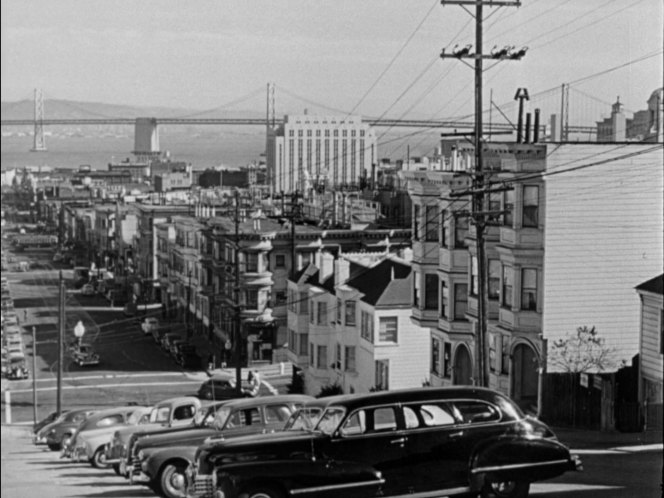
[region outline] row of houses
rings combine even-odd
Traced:
[[[663,259],[662,144],[619,143],[561,144],[486,143],[483,155],[490,182],[500,187],[488,196],[486,237],[488,324],[484,350],[478,338],[479,282],[475,227],[469,216],[470,196],[461,194],[469,188],[474,153],[464,141],[443,142],[442,153],[450,167],[401,169],[383,183],[410,200],[402,209],[410,228],[377,228],[370,224],[342,229],[296,223],[282,211],[265,212],[237,197],[222,205],[206,202],[183,204],[114,203],[84,205],[71,202],[44,210],[60,218],[64,240],[84,241],[87,259],[112,270],[137,302],[160,301],[164,318],[182,323],[190,333],[206,337],[215,363],[233,365],[238,351],[243,365],[290,360],[302,374],[306,391],[314,394],[326,386],[337,385],[345,392],[418,386],[480,383],[479,358],[486,358],[489,385],[510,395],[525,408],[537,410],[543,372],[556,370],[546,363],[552,344],[581,327],[595,327],[611,351],[615,370],[641,355],[640,397],[653,405],[662,404],[662,318],[648,282],[661,277]],[[377,212],[385,212],[378,187],[366,194]]]

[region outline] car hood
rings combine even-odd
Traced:
[[[271,455],[271,458],[286,458],[294,452],[311,453],[315,441],[329,437],[318,432],[298,431],[283,431],[271,433],[264,433],[228,438],[220,437],[210,439],[199,447],[197,458],[204,461],[209,457],[218,457],[222,455],[228,455],[231,459],[237,455],[256,452],[260,454]]]
[[[158,447],[187,444],[200,444],[207,438],[218,434],[217,429],[206,427],[199,427],[186,430],[175,431],[167,433],[151,433],[140,439],[136,446],[136,450]]]
[[[124,425],[115,425],[113,426],[81,431],[77,433],[77,440],[82,441],[95,439],[101,437],[110,437],[119,429],[125,427]]]
[[[113,434],[117,434],[119,440],[125,443],[129,440],[132,435],[139,432],[147,432],[165,427],[161,424],[153,423],[149,423],[147,424],[143,424],[132,426],[123,427],[123,428],[118,430]]]

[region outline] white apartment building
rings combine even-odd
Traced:
[[[377,161],[376,138],[374,130],[358,116],[335,117],[303,114],[285,116],[283,124],[274,129],[268,130],[267,143],[267,161],[268,183],[274,192],[292,193],[296,191],[305,192],[324,183],[328,188],[351,187],[359,185],[360,179],[370,176],[372,165]]]

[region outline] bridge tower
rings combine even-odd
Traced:
[[[273,186],[274,164],[274,154],[272,145],[275,139],[276,118],[275,117],[275,87],[274,83],[267,82],[266,122],[266,141],[265,156],[266,160],[267,182],[268,185]]]
[[[132,152],[138,162],[150,162],[160,156],[159,143],[158,123],[156,118],[136,118],[135,123],[134,149]]]
[[[34,123],[33,146],[30,150],[33,152],[42,152],[47,150],[45,142],[45,139],[43,127],[44,113],[43,94],[41,89],[34,89]]]

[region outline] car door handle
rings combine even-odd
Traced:
[[[396,439],[390,441],[390,444],[398,444],[402,445],[406,442],[406,438],[404,437]]]
[[[464,432],[462,431],[457,431],[459,432],[454,432],[449,434],[448,437],[451,439],[455,439],[463,436]]]

